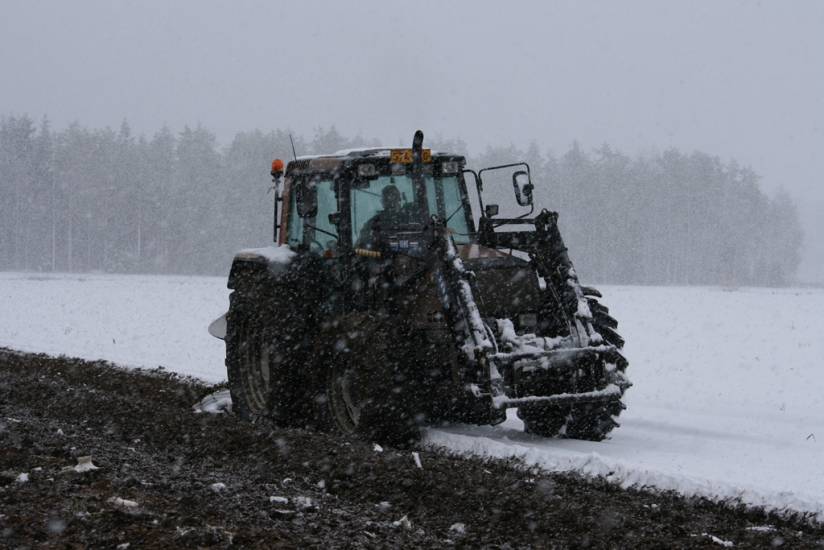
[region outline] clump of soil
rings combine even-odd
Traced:
[[[502,547],[714,547],[726,541],[742,546],[824,547],[824,529],[809,523],[672,495],[632,491],[567,475],[548,475],[512,462],[462,458],[429,449],[417,449],[422,467],[418,468],[410,450],[378,449],[371,443],[327,434],[246,423],[231,415],[194,414],[191,406],[212,389],[197,382],[160,371],[126,370],[102,363],[0,350],[0,547],[230,547],[443,547],[448,545]],[[95,468],[78,466],[89,455]]]

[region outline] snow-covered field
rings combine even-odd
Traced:
[[[712,288],[604,287],[605,301],[621,324],[634,387],[626,394],[628,408],[611,440],[599,443],[565,440],[546,440],[525,435],[515,415],[499,427],[458,427],[447,430],[428,430],[427,441],[458,451],[499,456],[522,456],[527,461],[555,471],[574,470],[604,476],[626,486],[650,486],[719,499],[738,498],[747,503],[775,509],[808,512],[824,522],[824,359],[824,339],[820,338],[824,289],[742,289],[731,291]],[[228,307],[224,278],[87,275],[38,276],[30,274],[0,273],[0,346],[94,359],[101,358],[129,366],[162,367],[215,382],[224,378],[223,343],[207,335],[206,325]]]
[[[204,327],[228,308],[228,291],[225,278],[112,275],[82,275],[42,276],[30,274],[0,273],[0,345],[20,350],[93,359],[105,359],[127,366],[154,368],[159,366],[214,382],[225,379],[223,342],[210,336]]]

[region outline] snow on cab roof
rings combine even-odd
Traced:
[[[334,153],[334,156],[365,156],[367,155],[388,156],[391,149],[402,149],[402,146],[376,146],[372,147],[368,147],[344,149],[338,151]]]
[[[403,147],[391,146],[375,146],[369,147],[344,149],[331,153],[312,155],[306,155],[298,156],[296,160],[308,160],[325,157],[367,156],[388,156],[391,149],[397,149]]]
[[[340,157],[364,157],[368,156],[381,157],[388,157],[392,149],[409,149],[409,147],[399,146],[374,146],[367,147],[344,149],[332,153],[313,155],[302,155],[297,157],[296,160],[309,160],[321,158]],[[433,150],[432,154],[436,156],[441,155],[451,155],[449,153]]]

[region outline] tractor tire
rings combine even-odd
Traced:
[[[557,437],[566,423],[566,416],[555,407],[537,404],[519,407],[517,411],[517,416],[524,422],[524,432],[544,437]]]
[[[558,407],[534,405],[518,408],[518,416],[524,423],[524,432],[544,437],[556,437],[594,441],[603,441],[613,429],[619,425],[616,419],[625,406],[617,399],[603,403],[583,404],[570,407]]]
[[[259,315],[254,315],[254,307],[251,301],[244,300],[236,290],[230,296],[230,307],[227,317],[226,350],[226,364],[228,381],[234,412],[244,419],[254,422],[271,414],[271,385],[272,372],[271,363],[272,349]]]
[[[566,418],[564,433],[564,437],[568,438],[595,441],[603,441],[613,429],[619,425],[616,419],[624,407],[621,401],[616,399],[605,403],[582,404],[571,408]]]
[[[230,296],[230,309],[227,315],[226,360],[228,382],[233,404],[233,411],[244,419],[254,422],[265,418],[280,426],[293,427],[302,427],[306,416],[300,406],[304,400],[301,394],[302,380],[296,379],[299,369],[288,367],[302,362],[300,352],[301,346],[284,340],[284,335],[277,332],[271,321],[277,312],[269,299],[259,294],[252,296],[241,294],[236,290]]]
[[[361,426],[361,415],[368,399],[358,387],[355,370],[343,362],[329,366],[325,390],[319,404],[329,409],[321,412],[329,416],[329,425],[333,431],[349,435],[357,434]]]
[[[388,343],[392,340],[382,331],[367,331],[349,330],[338,333],[347,336],[332,340],[332,351],[325,354],[316,369],[319,373],[316,385],[318,390],[314,398],[319,426],[325,430],[346,435],[355,435],[365,440],[396,446],[406,446],[420,439],[420,431],[410,405],[415,399],[400,369],[401,363],[393,354]]]
[[[560,437],[593,441],[603,441],[612,430],[619,425],[616,419],[626,407],[619,398],[602,403],[594,403],[563,407],[534,405],[518,408],[518,416],[524,423],[525,432],[546,437]],[[605,341],[620,350],[624,344],[624,340],[616,331],[618,324],[617,320],[610,316],[608,308],[599,303],[596,298],[602,296],[595,288],[583,287],[592,315],[592,325]],[[619,354],[614,368],[624,373],[628,363],[623,355]]]

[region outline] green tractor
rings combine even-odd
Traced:
[[[405,443],[418,437],[421,426],[451,423],[500,424],[508,408],[516,408],[527,432],[542,436],[602,440],[616,426],[624,392],[631,384],[624,373],[628,363],[620,352],[623,342],[598,290],[580,285],[558,229],[556,212],[534,209],[530,169],[524,162],[477,171],[467,169],[462,156],[423,149],[423,133],[417,131],[411,148],[371,148],[296,159],[287,165],[274,161],[276,246],[241,251],[235,256],[229,277],[230,309],[210,330],[225,340],[228,381],[235,412],[253,422],[262,418],[280,425],[332,430],[388,443]],[[483,203],[484,175],[510,170],[515,199],[523,214],[517,217],[499,217],[499,205]],[[474,184],[480,216],[474,220],[467,184]]]

